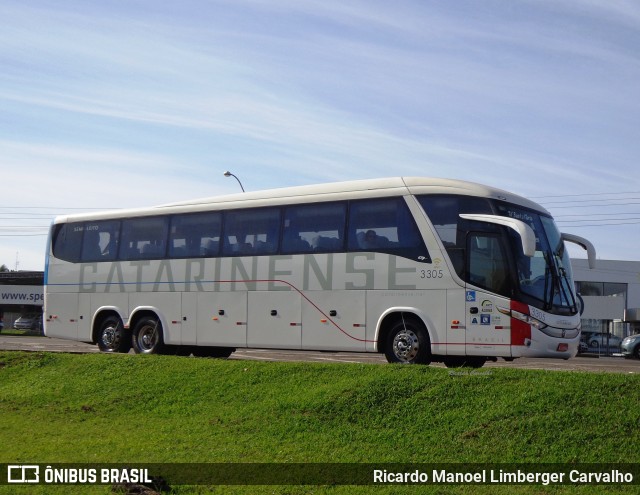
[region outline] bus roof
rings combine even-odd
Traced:
[[[53,223],[110,218],[123,218],[133,216],[149,216],[167,213],[179,213],[205,211],[212,209],[230,209],[305,203],[311,201],[323,202],[350,199],[363,199],[373,197],[383,197],[413,194],[446,194],[465,195],[497,199],[523,206],[547,214],[546,210],[535,202],[501,189],[466,181],[451,179],[416,177],[393,177],[387,178],[359,180],[260,190],[184,201],[144,208],[112,210],[108,211],[60,216]]]

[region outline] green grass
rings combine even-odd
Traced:
[[[0,352],[0,463],[74,463],[126,462],[137,463],[295,462],[329,463],[595,463],[640,462],[640,377],[636,375],[496,369],[457,372],[435,367],[350,364],[284,363],[202,359],[161,356]],[[338,487],[255,486],[251,487],[177,487],[175,493],[414,493],[416,487]],[[439,486],[419,488],[422,493],[602,493],[605,487],[553,487]],[[30,487],[26,490],[0,486],[1,493],[110,493],[109,487]],[[611,492],[634,493],[638,486],[627,489],[607,489]]]

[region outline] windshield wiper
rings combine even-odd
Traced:
[[[561,264],[561,257],[559,251],[556,255],[557,267],[559,273],[559,277],[558,282],[563,296],[567,304],[570,308],[572,312],[578,312],[577,301],[574,296],[573,291],[570,290],[569,281],[567,278],[566,270]]]

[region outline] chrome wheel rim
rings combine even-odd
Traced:
[[[393,341],[393,352],[398,359],[403,362],[410,362],[416,358],[419,350],[419,342],[417,334],[410,329],[404,329],[396,334]]]
[[[105,347],[109,348],[113,348],[117,345],[118,341],[118,333],[116,328],[112,326],[108,326],[103,330],[101,340]]]
[[[138,345],[142,351],[151,351],[155,347],[157,343],[158,337],[156,326],[147,325],[141,330],[139,334]]]

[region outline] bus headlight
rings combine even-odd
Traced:
[[[517,319],[530,325],[539,330],[543,330],[549,326],[543,322],[524,313],[514,310],[498,307],[498,311],[506,315]]]

